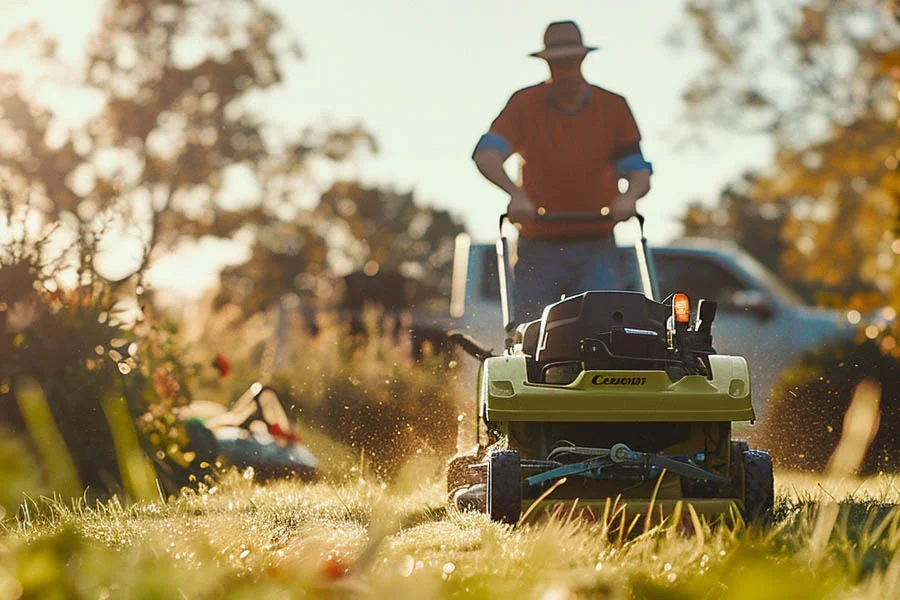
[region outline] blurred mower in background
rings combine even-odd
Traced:
[[[262,479],[282,477],[296,477],[309,481],[318,477],[318,462],[303,442],[296,428],[288,419],[277,393],[273,388],[254,383],[241,396],[230,409],[212,402],[195,402],[179,415],[184,419],[191,447],[197,455],[197,460],[213,464],[220,461],[240,469],[253,468],[255,475]]]

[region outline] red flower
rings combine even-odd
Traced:
[[[302,442],[300,435],[294,430],[286,431],[277,423],[273,424],[269,425],[268,431],[273,437],[281,439],[290,444]]]
[[[217,354],[213,361],[212,366],[217,369],[222,377],[227,377],[231,371],[231,366],[228,360],[221,354]]]

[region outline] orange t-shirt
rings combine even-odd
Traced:
[[[504,138],[523,159],[522,182],[524,189],[537,208],[544,207],[548,213],[578,213],[599,212],[602,207],[610,205],[619,193],[615,161],[636,152],[641,136],[628,104],[623,97],[596,86],[590,86],[589,96],[577,112],[569,113],[556,106],[550,96],[549,84],[543,83],[516,91],[490,127],[490,132]],[[613,224],[527,222],[523,224],[521,235],[529,237],[560,238],[588,238],[609,236]]]

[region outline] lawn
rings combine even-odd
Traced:
[[[477,597],[560,598],[887,598],[900,596],[900,493],[892,476],[826,481],[811,475],[779,473],[776,478],[778,500],[771,524],[761,528],[746,528],[739,522],[701,526],[638,525],[630,537],[620,539],[616,523],[590,522],[563,514],[513,528],[489,522],[483,515],[459,512],[445,505],[436,461],[423,459],[411,465],[389,486],[374,481],[358,468],[332,481],[308,485],[286,481],[259,485],[249,473],[228,472],[217,483],[172,501],[123,506],[115,501],[91,507],[39,500],[28,505],[18,522],[8,520],[0,542],[0,598],[272,598],[365,596],[403,598]]]

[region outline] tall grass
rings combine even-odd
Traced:
[[[208,371],[193,381],[192,395],[197,399],[235,398],[257,379],[274,387],[280,394],[286,409],[298,420],[315,453],[334,471],[362,466],[375,475],[391,479],[410,458],[426,456],[446,458],[456,451],[458,417],[464,408],[475,401],[462,386],[475,383],[463,376],[458,357],[430,352],[414,357],[410,337],[404,333],[385,333],[396,330],[375,311],[365,314],[365,335],[351,335],[349,325],[340,321],[336,314],[320,313],[314,335],[298,313],[260,314],[242,322],[239,310],[228,308],[204,317],[208,326],[190,343],[197,348],[215,348],[227,357],[234,369],[227,379]]]

